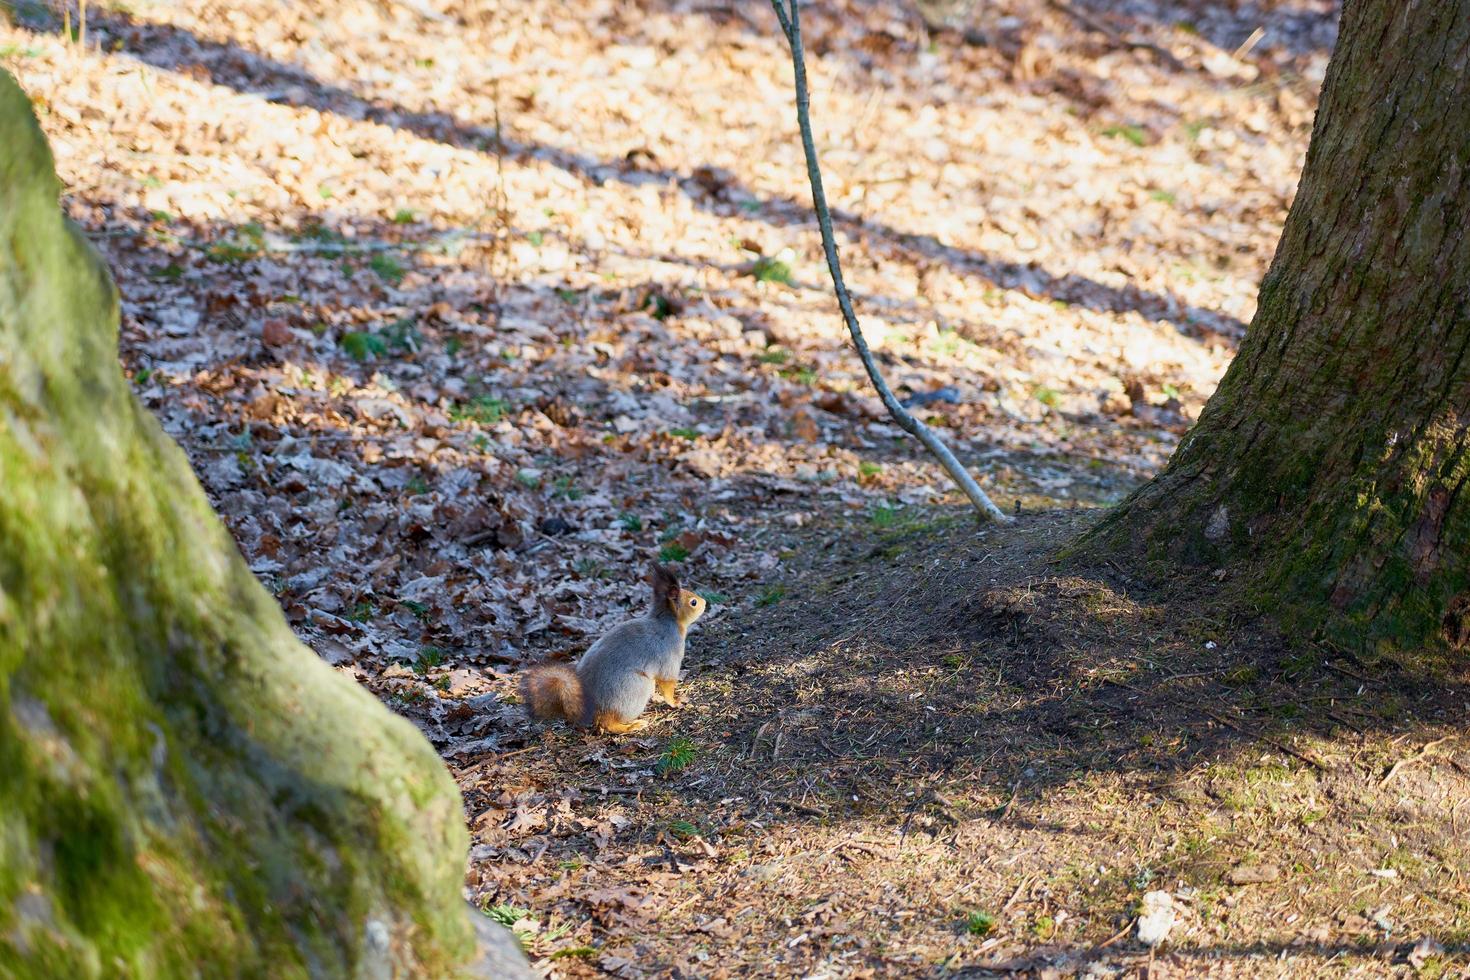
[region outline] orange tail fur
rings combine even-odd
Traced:
[[[575,671],[569,667],[561,665],[544,665],[527,670],[523,673],[520,684],[523,701],[532,717],[538,719],[560,718],[572,724],[580,724],[584,709],[584,699],[582,685]]]

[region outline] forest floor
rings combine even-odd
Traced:
[[[1212,391],[1244,331],[1294,189],[1335,27],[1329,0],[984,2],[971,13],[971,39],[925,32],[907,5],[837,0],[805,8],[815,122],[848,274],[866,330],[890,380],[1019,522],[977,529],[940,472],[884,416],[846,342],[828,290],[794,130],[789,63],[770,10],[753,0],[359,0],[307,5],[130,0],[78,8],[23,0],[0,12],[0,61],[30,93],[56,153],[67,208],[110,261],[122,291],[121,359],[141,399],[182,445],[245,555],[305,642],[422,727],[461,781],[473,838],[468,894],[518,933],[548,976],[1303,976],[1465,975],[1470,969],[1470,740],[1461,736],[1470,686],[1283,642],[1217,597],[1214,578],[1148,585],[1136,569],[1066,567],[1050,559],[1097,511],[1158,470]],[[686,706],[632,739],[594,737],[520,721],[515,673],[546,657],[569,658],[644,602],[647,558],[668,561],[713,607],[691,638]],[[1167,891],[1178,921],[1153,953],[1136,940],[1140,902]]]

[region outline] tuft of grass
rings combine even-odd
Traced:
[[[1037,387],[1033,393],[1033,397],[1049,408],[1056,409],[1060,404],[1061,399],[1059,391],[1043,385]]]
[[[486,916],[496,922],[508,928],[512,927],[518,921],[532,917],[533,912],[530,908],[521,907],[508,903],[502,903],[486,907],[483,911]]]
[[[704,599],[708,605],[713,606],[723,604],[730,601],[730,597],[722,593],[711,591],[699,591],[698,594]]]
[[[1166,190],[1156,189],[1149,194],[1150,199],[1171,205],[1175,204],[1177,199],[1175,194]]]
[[[528,489],[537,489],[541,484],[541,479],[539,475],[531,470],[523,468],[516,472],[516,481]]]
[[[466,421],[484,425],[492,425],[497,423],[507,414],[508,403],[502,399],[486,395],[481,395],[464,402],[458,403],[450,407],[449,416],[454,421]]]
[[[355,360],[364,361],[385,355],[388,351],[388,344],[376,334],[364,332],[351,332],[346,334],[340,339],[339,343],[343,350]]]
[[[996,925],[996,919],[994,915],[980,910],[976,910],[968,913],[965,920],[965,926],[968,933],[978,937],[988,936],[994,929]]]
[[[756,599],[756,605],[759,607],[767,607],[775,605],[783,599],[786,593],[785,587],[780,585],[767,586]]]
[[[700,434],[696,429],[689,427],[680,427],[669,430],[669,435],[685,439],[691,441],[697,440]]]
[[[208,248],[205,254],[210,261],[225,264],[241,263],[260,256],[263,251],[263,240],[243,235],[218,242]]]
[[[420,495],[428,492],[429,487],[423,476],[415,474],[408,482],[405,487],[405,491],[408,495],[413,496]]]
[[[183,276],[185,270],[176,263],[171,263],[165,266],[155,268],[150,274],[153,278],[171,281],[179,281]]]
[[[669,542],[662,547],[658,556],[659,562],[676,562],[685,560],[689,557],[690,551],[678,542]]]
[[[400,261],[387,253],[380,252],[375,254],[369,259],[368,266],[381,280],[395,287],[401,283],[406,274],[406,269]]]
[[[755,261],[750,274],[759,282],[776,282],[793,288],[797,285],[790,264],[780,259],[767,256],[762,256]]]
[[[669,834],[679,840],[688,840],[700,835],[697,826],[688,820],[677,819],[670,822],[668,826]]]
[[[757,358],[760,363],[777,365],[784,364],[789,358],[789,352],[778,348],[773,348],[760,353]]]
[[[877,504],[870,513],[870,521],[875,528],[886,529],[895,526],[898,522],[902,511],[902,507],[885,504]]]
[[[412,667],[415,673],[422,675],[426,674],[428,670],[439,666],[445,662],[446,654],[442,649],[432,646],[423,646],[420,650],[418,656]]]
[[[1147,134],[1142,128],[1132,125],[1111,125],[1101,130],[1101,135],[1107,137],[1120,138],[1124,139],[1136,147],[1144,147],[1147,142]]]
[[[528,233],[526,237],[528,242],[534,247],[539,247],[543,244],[544,238],[544,232],[537,230]]]
[[[405,225],[414,223],[417,219],[415,214],[411,209],[405,208],[399,208],[392,217],[392,223],[400,225]]]
[[[858,468],[858,476],[860,482],[868,482],[879,476],[883,471],[882,465],[871,461],[860,461]]]
[[[574,501],[581,499],[586,492],[575,484],[571,476],[560,476],[553,481],[552,497]]]
[[[639,515],[629,512],[625,512],[619,516],[619,522],[624,529],[630,532],[641,532],[644,528],[643,521]]]
[[[657,775],[666,775],[683,770],[694,761],[698,753],[695,745],[689,738],[678,736],[670,740],[660,758],[653,768]]]
[[[554,960],[571,957],[583,957],[588,958],[596,956],[599,952],[596,948],[589,946],[578,946],[556,951],[552,953],[549,958]]]

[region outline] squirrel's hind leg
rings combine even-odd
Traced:
[[[677,678],[669,679],[655,678],[656,697],[664,703],[675,709],[681,706],[676,694]]]

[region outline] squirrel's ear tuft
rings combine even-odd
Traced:
[[[651,564],[649,579],[653,587],[656,599],[667,599],[677,594],[679,587],[677,579],[669,569],[655,562]]]

